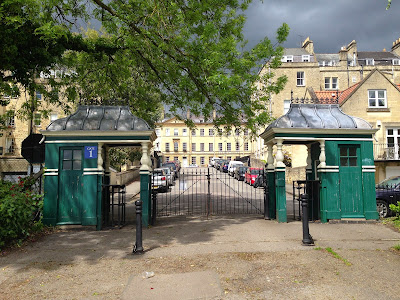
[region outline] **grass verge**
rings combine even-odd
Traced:
[[[320,247],[313,248],[316,250],[321,250],[325,251],[329,253],[334,257],[344,262],[347,266],[351,266],[352,264],[346,259],[342,257],[332,249],[333,248],[328,247],[324,249]]]

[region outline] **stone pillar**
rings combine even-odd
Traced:
[[[150,174],[151,168],[149,164],[150,159],[148,154],[149,146],[148,142],[142,142],[142,157],[140,161],[141,162],[140,173],[140,199],[142,202],[142,220],[143,226],[148,226],[151,218],[151,205],[150,192],[151,176]]]
[[[273,143],[268,143],[267,146],[267,177],[269,196],[269,215],[271,219],[276,219],[276,209],[275,178],[275,170],[273,152]]]
[[[278,222],[287,222],[286,196],[285,170],[285,164],[283,163],[284,157],[282,150],[283,143],[283,139],[277,139],[277,148],[275,168],[275,182],[276,204],[276,213]]]

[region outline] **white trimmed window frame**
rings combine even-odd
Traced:
[[[305,86],[305,72],[303,71],[299,71],[297,72],[296,85],[299,86]]]
[[[374,90],[368,90],[368,107],[371,108],[387,108],[387,95],[386,90],[381,89],[378,89]],[[383,103],[383,105],[379,104],[382,103]]]

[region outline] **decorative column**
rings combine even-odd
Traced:
[[[320,154],[319,158],[320,164],[319,163],[318,168],[325,168],[326,166],[326,162],[325,145],[325,141],[323,140],[321,140],[319,141],[320,145]]]
[[[271,219],[276,219],[276,203],[275,182],[275,170],[273,152],[273,145],[275,145],[271,142],[267,144],[267,177],[269,196],[269,215]]]
[[[142,142],[142,156],[140,162],[141,162],[140,173],[140,199],[142,202],[142,221],[143,225],[147,227],[149,224],[151,216],[151,211],[150,190],[151,179],[150,175],[151,167],[149,164],[150,159],[148,153],[149,149],[148,142]]]
[[[283,164],[284,157],[282,149],[283,145],[283,139],[279,138],[276,141],[277,148],[275,168],[275,177],[276,209],[276,213],[278,222],[287,222],[286,196],[285,170],[286,167],[284,163]]]
[[[306,171],[306,180],[313,180],[312,171],[313,167],[312,166],[311,149],[311,144],[308,144],[307,146],[308,154],[306,162],[307,162]]]

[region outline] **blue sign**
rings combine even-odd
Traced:
[[[84,153],[84,158],[87,159],[97,159],[98,155],[98,147],[96,146],[85,146]]]

